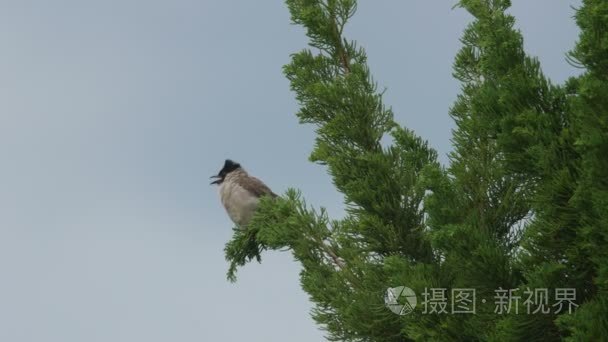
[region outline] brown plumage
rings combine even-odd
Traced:
[[[240,171],[241,175],[239,177],[235,177],[235,182],[236,182],[245,189],[254,195],[260,197],[264,195],[268,195],[272,197],[278,197],[268,186],[266,186],[263,182],[257,178],[250,176],[243,170]]]

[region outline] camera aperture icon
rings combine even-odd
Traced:
[[[386,307],[394,313],[400,315],[406,315],[412,312],[416,306],[417,302],[417,298],[415,292],[411,289],[402,285],[397,287],[387,289],[384,298],[385,303]]]

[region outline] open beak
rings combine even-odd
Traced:
[[[214,175],[209,178],[213,179],[216,178],[216,180],[210,183],[210,185],[217,184],[219,184],[221,180],[221,176],[217,175]]]

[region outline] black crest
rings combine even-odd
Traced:
[[[218,179],[210,184],[219,184],[223,182],[227,174],[241,167],[240,164],[229,159],[227,159],[223,167],[219,172],[217,175],[211,177],[213,178],[217,178]]]
[[[218,175],[222,175],[224,176],[229,173],[235,170],[240,167],[240,164],[229,159],[227,159],[223,167],[220,171]]]

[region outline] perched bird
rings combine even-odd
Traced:
[[[218,174],[210,177],[218,179],[210,183],[219,185],[219,192],[221,200],[231,220],[241,228],[245,228],[255,213],[261,197],[266,195],[273,197],[278,196],[270,190],[270,188],[257,178],[251,176],[242,168],[240,164],[228,159],[227,159],[223,167]]]

